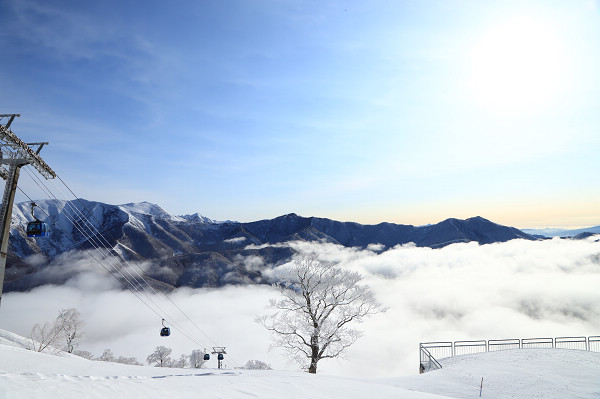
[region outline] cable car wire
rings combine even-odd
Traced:
[[[88,255],[94,260],[101,266],[116,279],[119,280],[117,276],[98,259],[92,252],[88,252]],[[126,288],[139,299],[147,305],[157,316],[162,317],[156,310],[146,304],[132,288],[130,283],[130,285],[126,285]],[[27,198],[31,200],[31,199],[24,191],[20,189],[20,190]],[[69,236],[69,239],[73,245],[77,245],[71,239]],[[85,233],[82,231],[75,225],[76,228],[83,234]],[[125,279],[127,279],[126,276],[120,275]],[[45,211],[42,212],[49,216]],[[137,290],[134,285],[133,288]]]
[[[151,285],[146,282],[143,276],[136,272],[136,273],[143,281],[147,283],[148,287],[152,290],[154,294],[162,294],[178,309],[180,313],[198,329],[215,347],[219,345],[209,336],[187,315],[177,304],[171,297],[161,290],[157,290]],[[75,198],[85,207],[82,202],[64,182],[61,178],[57,176],[57,177]],[[104,237],[96,228],[91,222],[90,225],[97,233],[100,237],[104,239],[106,245],[110,247],[110,244]],[[74,208],[81,216],[85,217],[81,210],[75,207]],[[146,272],[137,264],[133,264],[143,273]],[[92,212],[90,212],[91,216],[96,220],[97,224],[101,223],[97,220]]]
[[[135,284],[126,276],[121,271],[115,264],[111,265],[128,284],[126,286],[137,298],[154,312],[158,316],[162,318],[166,312],[158,305],[147,291],[146,286],[138,281],[123,264],[122,267],[124,269],[130,274],[131,278],[135,279]],[[82,229],[81,225],[74,219],[73,215],[63,211],[63,214],[86,239],[97,250],[101,253],[104,251],[109,252],[106,248],[95,243],[94,237],[90,235]],[[172,323],[174,329],[178,331],[184,336],[199,346],[206,346],[205,344],[198,341],[191,335],[187,333],[185,329],[179,326],[177,322],[167,320],[171,325]],[[96,257],[90,251],[89,255],[116,279],[120,282],[119,278]],[[143,294],[138,287],[141,287],[148,300],[153,303],[155,307],[159,309],[162,314],[153,308],[137,294]],[[104,260],[108,260],[115,259],[121,263],[119,257],[112,256],[104,254]],[[146,285],[152,288],[154,288],[146,282],[141,275],[138,275]],[[72,240],[73,245],[77,245]],[[45,190],[49,191],[47,186]],[[54,195],[54,199],[58,199]],[[71,208],[71,210],[77,208]]]
[[[158,291],[148,284],[154,293],[160,293],[164,295],[181,313],[185,317],[215,346],[218,346],[216,342],[201,329],[173,300],[173,299],[162,290]],[[57,174],[58,180],[64,185],[74,198],[76,198],[81,204],[81,200]],[[137,265],[136,265],[142,273],[146,272]],[[79,209],[76,208],[78,212],[80,212],[82,216],[84,216]],[[91,216],[95,219],[94,213],[91,213]],[[106,244],[110,245],[107,240],[105,240]],[[97,230],[92,224],[90,224],[93,228]],[[104,238],[99,231],[98,233],[103,238]],[[99,222],[96,218],[96,221],[99,225]],[[139,275],[143,280],[143,276]]]
[[[82,211],[76,207],[69,201],[65,201],[65,208],[69,208],[70,214],[63,209],[63,214],[67,219],[82,235],[94,248],[104,255],[104,259],[113,262],[109,259],[115,259],[120,264],[120,268],[113,264],[111,265],[127,283],[127,288],[143,303],[159,316],[161,315],[137,294],[142,292],[137,287],[142,288],[147,298],[162,312],[166,314],[152,298],[148,292],[146,286],[150,288],[155,294],[162,293],[177,309],[183,316],[187,319],[207,338],[216,346],[218,346],[213,339],[200,328],[173,300],[173,299],[162,290],[158,291],[150,284],[134,269],[125,267],[130,264],[125,260],[126,265],[121,261],[122,257],[117,252],[110,248],[110,244],[98,229],[93,225]],[[59,201],[49,188],[40,179],[35,177],[31,173],[27,172],[38,186],[50,196]],[[202,346],[206,346],[196,340],[192,337],[182,328],[176,322],[167,320],[178,331],[196,344]],[[67,184],[61,178],[57,176],[60,181],[67,189],[79,202],[86,209],[81,199],[77,197]],[[111,271],[98,259],[92,254],[89,255],[116,279],[120,279]],[[122,273],[120,269],[124,269],[134,281],[134,283]],[[146,272],[137,264],[135,265],[144,273]],[[137,277],[132,274],[130,270],[134,271]],[[89,214],[95,219],[93,212]],[[79,214],[79,218],[75,218],[76,214]],[[49,216],[44,210],[43,213]],[[90,233],[85,232],[86,228]],[[32,199],[26,195],[30,200]]]
[[[130,287],[139,293],[143,290],[147,297],[162,313],[166,313],[154,300],[148,291],[146,287],[150,287],[156,294],[157,292],[140,274],[133,270],[136,273],[137,277],[131,273],[131,267],[129,268],[121,261],[121,257],[113,255],[108,248],[101,243],[98,237],[104,239],[105,243],[109,245],[108,241],[101,234],[89,221],[82,212],[67,201],[62,213],[67,219],[86,239],[95,249],[103,255],[105,260],[112,264],[111,265],[128,284],[128,288]],[[87,224],[78,222],[75,217],[74,212],[80,213],[82,222],[87,222]],[[84,227],[90,230],[94,227],[96,234],[92,230],[93,235],[85,231]],[[47,192],[57,200],[56,196],[44,185]],[[187,337],[189,335],[185,333],[183,328],[179,327],[177,330],[184,333]],[[123,275],[123,270],[127,272],[130,277]],[[175,321],[170,321],[171,324],[177,325]],[[114,262],[119,263],[120,269]],[[155,311],[156,314],[162,317],[159,313]],[[196,341],[194,342],[201,345],[204,345]],[[143,301],[148,306],[147,302]]]

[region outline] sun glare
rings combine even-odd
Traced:
[[[550,25],[528,18],[518,18],[492,28],[479,40],[472,53],[470,86],[478,104],[493,111],[507,115],[534,112],[544,109],[557,99],[561,88],[565,82],[565,61],[566,55],[558,38]]]

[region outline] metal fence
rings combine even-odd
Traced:
[[[600,352],[600,336],[591,336],[589,337],[588,338],[588,350],[591,351],[596,352]]]
[[[441,364],[431,355],[429,351],[421,346],[420,349],[420,365],[419,372],[422,373],[442,368]]]
[[[436,360],[461,355],[512,349],[543,348],[565,349],[582,350],[596,352],[600,352],[600,336],[578,337],[534,338],[512,339],[485,340],[426,342],[419,345],[420,353],[420,367],[419,369],[421,373],[437,369],[442,368],[441,364]]]

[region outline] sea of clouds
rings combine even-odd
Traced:
[[[334,262],[361,273],[382,304],[389,308],[387,312],[373,316],[359,326],[365,335],[338,360],[324,360],[319,363],[319,372],[341,375],[381,377],[418,373],[419,342],[461,340],[600,335],[600,241],[596,235],[584,240],[554,239],[535,241],[520,240],[484,245],[473,243],[454,244],[440,249],[420,248],[410,244],[391,248],[373,245],[366,249],[348,248],[331,244],[296,242],[289,244],[300,253],[318,253],[321,260]],[[265,285],[230,286],[218,289],[179,289],[167,295],[152,291],[121,290],[117,281],[92,258],[64,256],[54,267],[55,273],[72,274],[67,283],[59,286],[46,285],[25,293],[5,293],[0,308],[0,328],[27,336],[35,323],[53,320],[61,309],[76,307],[87,324],[78,349],[90,351],[98,356],[109,347],[116,356],[135,357],[143,363],[159,344],[172,348],[174,359],[193,350],[223,346],[227,348],[225,367],[241,366],[249,360],[262,360],[277,369],[298,369],[297,365],[289,364],[280,350],[269,350],[270,334],[253,320],[264,312],[269,298],[277,297],[278,289]],[[169,338],[158,336],[163,316],[173,329]],[[238,259],[253,270],[261,267],[259,258]],[[134,267],[144,270],[151,265],[143,264]],[[217,367],[214,358],[207,367]]]

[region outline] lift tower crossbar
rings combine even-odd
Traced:
[[[35,143],[27,144],[17,137],[9,128],[16,117],[20,117],[20,114],[0,114],[0,121],[8,117],[8,121],[4,124],[0,123],[0,177],[6,180],[4,193],[0,210],[0,302],[2,296],[9,238],[12,211],[19,173],[22,166],[30,164],[37,169],[40,174],[46,179],[56,178],[56,174],[43,160],[38,154],[46,143]],[[35,152],[30,146],[37,146]]]

